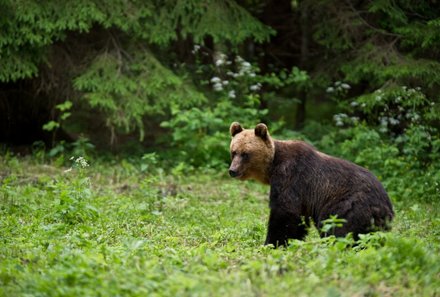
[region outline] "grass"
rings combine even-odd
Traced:
[[[237,182],[217,173],[206,171],[186,176],[178,171],[168,175],[158,168],[149,174],[142,173],[135,164],[124,161],[116,164],[94,164],[87,168],[76,167],[72,170],[40,163],[30,159],[2,156],[0,162],[0,296],[350,296],[440,296],[440,203],[426,204],[416,200],[395,202],[396,218],[391,232],[365,236],[357,248],[349,248],[349,239],[320,239],[314,229],[305,241],[292,241],[289,248],[276,250],[263,246],[268,212],[267,187],[251,182]]]

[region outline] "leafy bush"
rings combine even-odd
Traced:
[[[321,147],[336,155],[342,156],[368,168],[377,174],[385,185],[388,191],[395,200],[418,198],[429,201],[438,201],[440,196],[440,161],[438,157],[440,150],[440,132],[438,128],[440,117],[437,104],[430,100],[418,88],[394,87],[388,89],[378,90],[371,94],[362,96],[346,105],[348,114],[339,115],[335,117],[336,124],[343,127],[324,137],[320,142]],[[336,151],[336,146],[341,149]]]
[[[248,97],[248,104],[241,107],[230,99],[222,99],[212,108],[207,107],[203,109],[195,108],[184,111],[177,111],[173,118],[169,121],[162,122],[162,126],[170,129],[172,137],[171,145],[177,148],[179,155],[177,159],[198,167],[221,167],[225,165],[225,161],[229,159],[229,145],[230,137],[228,132],[230,123],[234,121],[239,120],[245,123],[254,123],[256,119],[261,118],[267,112],[258,110],[256,106],[259,102],[256,97]]]
[[[230,123],[234,121],[250,122],[254,123],[258,119],[263,117],[268,111],[259,109],[260,102],[258,92],[262,86],[257,81],[256,69],[249,63],[238,56],[232,61],[224,54],[219,53],[211,68],[200,64],[199,74],[201,78],[201,85],[211,86],[214,92],[214,97],[203,105],[183,110],[177,106],[171,110],[173,116],[170,120],[162,122],[161,126],[169,129],[171,133],[171,145],[179,150],[179,159],[193,166],[210,167],[223,167],[229,155],[228,150],[229,135],[228,131]],[[196,46],[193,52],[196,56],[201,55],[203,48]],[[203,77],[211,77],[208,81]]]
[[[260,121],[267,118],[268,110],[261,107],[261,88],[272,88],[276,89],[289,86],[297,86],[308,83],[309,78],[307,74],[295,67],[289,71],[285,70],[273,73],[262,74],[259,68],[255,65],[234,54],[229,55],[219,52],[214,55],[215,59],[212,65],[200,63],[200,59],[206,54],[205,49],[199,45],[195,45],[193,52],[195,58],[199,63],[197,72],[200,78],[199,87],[210,87],[212,92],[210,100],[188,109],[183,109],[175,105],[171,110],[172,118],[162,122],[161,126],[169,129],[172,136],[170,142],[172,146],[178,149],[181,160],[197,167],[224,167],[229,157],[229,125],[234,121],[239,121],[247,128],[253,127]],[[284,122],[280,120],[271,126],[271,133],[276,132],[283,127]]]

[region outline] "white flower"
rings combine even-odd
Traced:
[[[248,62],[240,58],[238,60],[236,57],[236,61],[240,64],[240,68],[239,72],[242,76],[243,75],[251,73],[251,71],[252,65]]]
[[[243,62],[244,61],[242,57],[241,59],[241,57],[237,55],[235,59],[236,62],[239,63]]]
[[[250,90],[252,91],[256,91],[260,90],[262,85],[260,83],[256,83],[258,84],[252,85],[250,86]]]
[[[223,85],[219,82],[218,82],[214,84],[213,87],[215,91],[222,91],[223,89]]]
[[[236,98],[235,90],[230,90],[232,91],[229,91],[228,95],[230,99],[231,98]]]
[[[340,114],[335,114],[333,117],[334,120],[336,124],[336,126],[343,126],[344,124],[344,119],[347,119],[348,117],[348,115],[343,113],[338,113]]]
[[[224,80],[223,82],[222,80],[222,84],[226,86],[227,84],[228,86],[229,82],[228,80]]]
[[[249,62],[245,61],[243,62],[242,63],[242,67],[246,68],[250,68],[251,66],[251,64]]]
[[[397,119],[391,118],[389,118],[389,123],[392,125],[396,125],[400,123],[401,122]]]
[[[214,77],[212,78],[211,79],[211,83],[217,83],[221,81],[222,80],[218,77]]]
[[[334,88],[332,87],[328,87],[326,90],[327,93],[331,93],[334,92]]]
[[[341,86],[343,89],[347,89],[347,90],[351,88],[350,85],[349,85],[346,83],[342,83]]]
[[[79,157],[75,160],[75,164],[76,163],[82,167],[83,168],[88,167],[89,165],[85,159],[86,158],[80,157]]]
[[[352,101],[350,105],[353,107],[355,107],[359,105],[360,104],[356,101],[353,101],[353,103]]]
[[[388,118],[386,117],[381,117],[380,120],[380,125],[385,127],[388,126]]]
[[[194,54],[195,54],[200,50],[201,46],[196,44],[195,44],[192,51],[190,51]]]
[[[214,52],[214,62],[216,66],[220,66],[226,63],[227,60],[227,56],[224,54],[220,52],[216,52],[215,54]]]

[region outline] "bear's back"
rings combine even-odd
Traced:
[[[325,219],[332,215],[337,215],[352,222],[356,221],[351,227],[353,233],[360,233],[370,226],[373,220],[378,227],[385,227],[387,220],[391,220],[394,214],[391,203],[385,190],[377,178],[368,170],[351,162],[324,154],[316,150],[313,146],[301,141],[275,141],[275,157],[270,173],[271,187],[276,187],[286,197],[291,197],[291,207],[301,209],[302,215],[313,219],[318,226]]]

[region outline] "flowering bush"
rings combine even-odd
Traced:
[[[438,106],[423,93],[420,88],[409,88],[404,86],[377,90],[370,94],[362,96],[345,105],[347,112],[334,115],[335,125],[340,128],[322,139],[319,144],[326,151],[341,156],[373,170],[379,177],[385,185],[390,194],[395,200],[417,198],[433,201],[440,199],[440,161],[438,157],[440,153],[440,132],[438,128],[440,117]]]
[[[229,159],[228,145],[230,140],[228,131],[230,123],[234,121],[239,121],[248,127],[255,125],[258,121],[262,121],[269,111],[261,106],[261,93],[263,86],[278,88],[291,84],[297,84],[307,80],[309,76],[295,67],[289,74],[285,69],[276,74],[272,73],[263,75],[258,67],[238,55],[228,55],[218,52],[212,54],[213,60],[211,66],[201,63],[201,58],[212,55],[199,45],[195,45],[192,52],[199,63],[197,71],[200,75],[199,87],[209,87],[207,94],[211,95],[210,100],[187,109],[176,108],[172,111],[172,118],[161,123],[162,127],[171,129],[171,144],[178,152],[178,161],[194,166],[213,167],[224,167]],[[278,124],[272,125],[271,130],[273,131],[282,126],[282,120]]]

